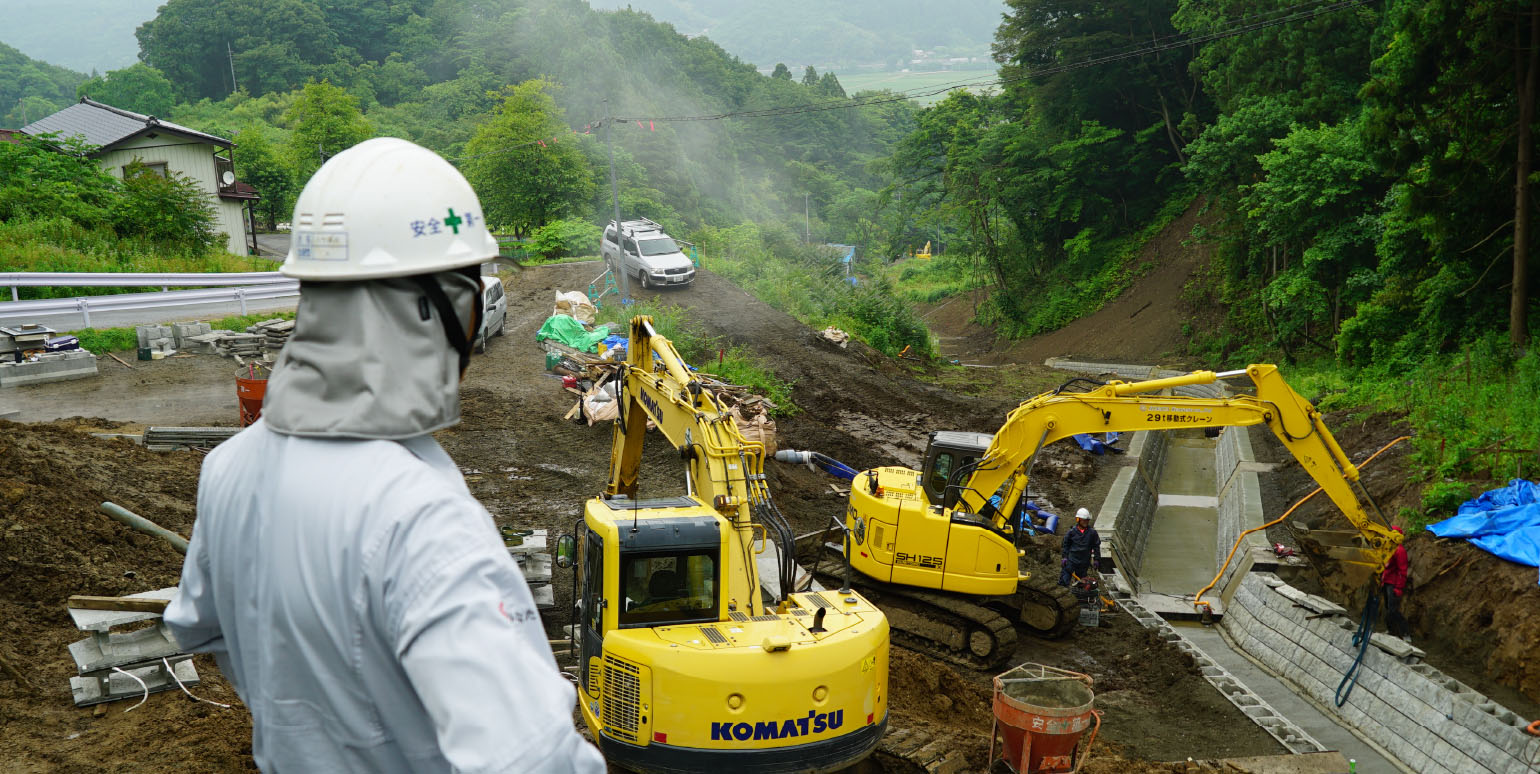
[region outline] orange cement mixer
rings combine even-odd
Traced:
[[[992,728],[989,766],[995,762],[995,741],[999,740],[1004,762],[1015,774],[1058,774],[1078,771],[1088,756],[1100,726],[1101,713],[1093,709],[1094,698],[1090,676],[1031,662],[995,676],[992,708],[995,720]],[[1079,744],[1087,729],[1091,732],[1082,750]]]

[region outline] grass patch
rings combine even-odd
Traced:
[[[897,297],[911,304],[933,304],[948,298],[962,294],[984,285],[979,273],[975,271],[968,258],[957,254],[948,253],[926,260],[910,258],[899,261],[886,268],[884,274],[892,283]]]
[[[0,266],[15,272],[136,273],[191,273],[269,271],[276,269],[274,262],[254,257],[243,257],[220,251],[206,251],[169,245],[145,238],[121,237],[107,227],[86,228],[64,218],[0,222]],[[19,298],[25,300],[135,292],[144,292],[146,288],[33,287],[19,289]]]
[[[1433,356],[1408,372],[1389,373],[1375,368],[1353,369],[1325,361],[1293,367],[1284,374],[1296,390],[1325,410],[1348,410],[1357,418],[1377,412],[1404,412],[1413,431],[1412,475],[1423,484],[1422,509],[1410,525],[1417,528],[1452,515],[1455,506],[1479,492],[1500,486],[1510,479],[1540,476],[1540,350],[1534,341],[1523,356],[1514,358],[1503,335],[1490,335],[1476,341],[1460,352]]]
[[[803,244],[788,228],[744,224],[730,228],[706,228],[693,236],[700,249],[702,265],[727,278],[762,301],[812,327],[821,328],[832,325],[885,354],[896,355],[907,346],[913,354],[928,357],[935,353],[928,329],[910,307],[895,295],[892,285],[879,271],[864,273],[854,287],[845,279],[837,250]]]
[[[77,337],[82,348],[98,354],[110,352],[137,351],[137,333],[134,326],[102,329],[88,328],[67,332]],[[208,322],[213,329],[244,332],[247,327],[263,321],[277,318],[292,319],[296,316],[293,311],[281,311],[228,317]]]
[[[731,383],[745,386],[772,401],[777,407],[772,413],[778,416],[786,416],[796,412],[791,396],[792,385],[776,376],[773,370],[746,348],[726,344],[706,333],[698,321],[691,318],[682,308],[653,299],[623,307],[619,304],[607,304],[599,311],[598,322],[611,324],[612,329],[623,333],[629,330],[630,319],[638,315],[651,315],[654,329],[673,344],[685,361],[698,369]]]

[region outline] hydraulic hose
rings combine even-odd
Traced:
[[[1371,582],[1368,596],[1361,617],[1360,625],[1354,636],[1352,643],[1358,650],[1353,662],[1345,673],[1336,690],[1334,698],[1337,707],[1344,706],[1357,682],[1358,671],[1369,646],[1375,623],[1378,618],[1379,595]]]

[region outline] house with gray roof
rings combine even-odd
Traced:
[[[261,198],[252,187],[237,180],[231,159],[232,141],[173,123],[82,98],[79,102],[23,127],[20,131],[29,135],[56,133],[62,137],[74,136],[95,147],[90,155],[108,172],[122,178],[127,166],[137,160],[151,171],[164,175],[172,171],[186,176],[208,193],[216,215],[215,229],[227,235],[227,250],[238,255],[253,254],[255,241],[253,222],[248,204]]]

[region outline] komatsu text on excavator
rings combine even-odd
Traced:
[[[895,640],[971,666],[992,667],[1011,655],[1016,634],[1006,615],[1038,634],[1057,637],[1072,627],[1079,608],[1072,595],[1049,579],[1034,580],[1019,567],[1021,528],[1011,517],[1026,492],[1033,461],[1043,446],[1077,433],[1266,425],[1344,513],[1355,528],[1354,539],[1334,550],[1335,557],[1379,572],[1400,540],[1357,483],[1358,471],[1323,424],[1319,412],[1285,382],[1274,365],[1252,365],[1243,370],[1221,373],[1202,371],[1170,378],[1130,383],[1079,379],[1019,404],[996,433],[932,432],[921,472],[893,465],[855,474],[844,519],[844,550],[851,567],[865,577],[862,587],[889,615]],[[1166,389],[1244,377],[1249,379],[1254,392],[1221,399],[1154,394]],[[1070,391],[1077,383],[1089,386],[1085,391]]]
[[[670,342],[655,333],[649,316],[631,322],[629,349],[616,395],[622,412],[615,426],[609,484],[604,494],[588,501],[576,530],[574,637],[580,660],[578,705],[594,738],[609,761],[639,772],[827,772],[847,766],[869,756],[885,732],[887,720],[888,623],[880,610],[852,590],[792,593],[791,530],[771,500],[763,471],[763,445],[745,440],[730,417],[692,375]],[[638,477],[649,419],[685,461],[685,492],[670,497],[638,499]],[[769,530],[780,544],[779,583],[774,594],[762,590],[755,556],[772,548]]]

